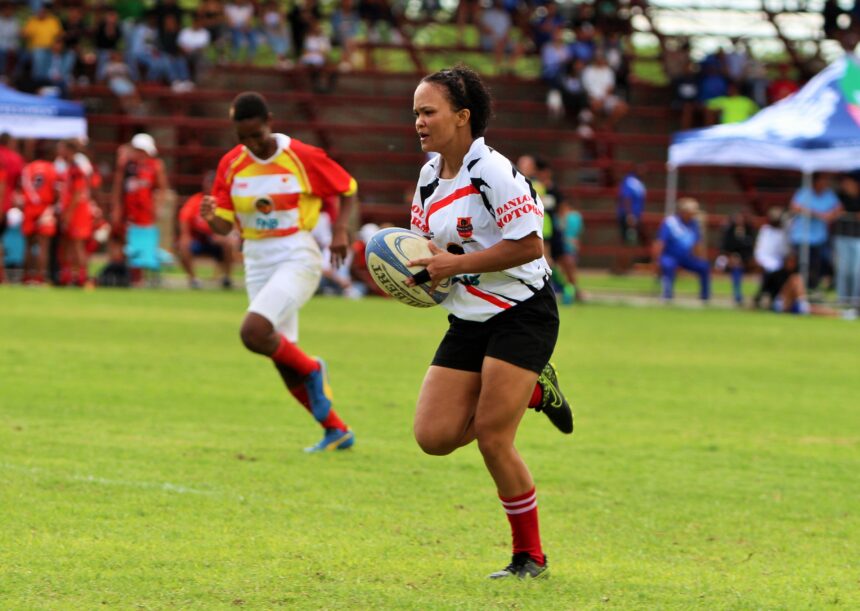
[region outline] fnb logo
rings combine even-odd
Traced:
[[[271,213],[273,209],[273,204],[272,200],[266,197],[256,199],[255,205],[256,209],[263,214],[267,215]]]
[[[473,232],[472,217],[457,217],[457,223],[456,228],[458,235],[462,238],[470,238]]]

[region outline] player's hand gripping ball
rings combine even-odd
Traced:
[[[367,267],[376,284],[390,296],[407,305],[424,308],[434,306],[442,302],[448,295],[451,288],[451,278],[446,278],[432,290],[429,276],[421,283],[414,286],[407,286],[406,281],[425,269],[420,266],[406,266],[407,261],[432,257],[428,239],[415,232],[399,228],[386,228],[375,233],[367,243],[365,252]],[[421,282],[421,275],[416,279]]]

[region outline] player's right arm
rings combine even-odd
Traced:
[[[235,215],[231,197],[229,183],[232,179],[229,170],[233,156],[232,151],[220,159],[211,194],[203,197],[200,208],[200,216],[206,221],[213,232],[219,235],[227,235],[233,230]]]
[[[231,222],[221,217],[216,215],[217,201],[216,197],[212,195],[205,195],[201,202],[200,211],[200,215],[208,224],[214,233],[221,235],[228,235],[234,226]]]

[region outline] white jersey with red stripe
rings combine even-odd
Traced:
[[[425,164],[421,171],[411,210],[411,228],[429,238],[440,248],[456,254],[486,250],[504,239],[517,240],[532,234],[542,235],[544,209],[539,197],[528,180],[502,155],[485,145],[483,137],[473,142],[456,177],[449,179],[440,179],[441,158],[437,156]],[[455,276],[450,296],[441,304],[458,318],[474,321],[484,321],[531,297],[543,287],[549,272],[547,262],[542,258],[503,271]]]

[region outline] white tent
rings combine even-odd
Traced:
[[[752,167],[796,170],[802,172],[804,186],[810,186],[812,173],[818,171],[849,171],[860,168],[860,67],[854,57],[846,56],[827,67],[795,94],[763,110],[744,122],[675,133],[669,148],[666,202],[667,213],[674,212],[679,168],[683,166],[713,166]],[[806,256],[803,252],[801,264],[805,271]]]
[[[17,138],[38,138],[53,139],[74,138],[87,139],[87,124],[82,104],[70,101],[26,94],[0,84],[0,133],[8,133]]]

